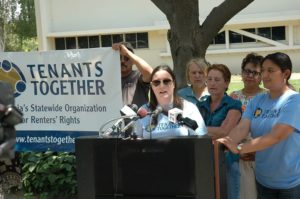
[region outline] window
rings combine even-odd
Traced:
[[[67,37],[66,40],[66,49],[76,49],[77,45],[76,47],[76,38],[74,37]]]
[[[256,29],[259,31],[257,32],[258,34],[259,35],[263,37],[271,39],[271,28],[266,27],[264,28],[260,28]]]
[[[148,33],[137,33],[137,47],[135,48],[148,48],[149,44],[148,46]]]
[[[272,39],[276,41],[281,40],[285,40],[285,28],[284,26],[281,26],[277,27],[272,27]]]
[[[133,48],[137,48],[137,41],[136,43],[137,39],[137,34],[133,33],[129,33],[131,34],[125,34],[125,41],[131,43],[133,47]]]
[[[55,38],[55,46],[56,50],[73,49],[89,48],[106,47],[111,47],[113,43],[117,43],[123,41],[130,42],[135,49],[138,48],[147,48],[149,47],[148,40],[148,35],[147,31],[142,33],[138,33],[116,34],[104,35],[98,36],[100,35],[90,36],[71,37],[61,38]]]
[[[88,48],[89,44],[88,46],[88,37],[78,37],[78,47],[79,49],[84,48]]]
[[[268,27],[260,28],[256,29],[258,30],[258,35],[271,39],[276,41],[280,40],[284,40],[286,39],[285,34],[285,26],[279,26],[277,27]]]
[[[65,38],[55,38],[55,46],[56,50],[62,50],[66,49],[65,44]]]
[[[125,41],[131,43],[134,49],[139,48],[147,48],[149,47],[148,40],[148,33],[146,32],[142,32],[144,33],[133,33],[121,34],[105,35],[101,35],[101,46],[104,47],[110,47],[114,43]]]
[[[242,43],[242,35],[232,31],[229,31],[229,42],[232,43]]]
[[[102,35],[101,38],[101,43],[102,45],[100,46],[104,47],[108,47],[112,46],[112,39],[111,35]]]
[[[220,33],[215,37],[214,41],[215,39],[214,43],[217,44],[225,44],[225,31],[224,31]]]
[[[88,37],[89,41],[89,48],[95,48],[100,47],[100,45],[99,36],[90,36]]]
[[[256,40],[252,38],[248,37],[244,35],[242,35],[242,42],[246,43],[247,42],[255,42]],[[248,29],[243,29],[244,31],[255,34],[255,30],[256,32],[255,28],[250,28]]]
[[[212,40],[210,44],[225,44],[225,31],[220,32],[222,33],[218,33],[218,35]]]
[[[116,34],[112,35],[112,42],[114,43],[118,43],[124,41],[123,38],[123,34]]]
[[[243,29],[244,31],[258,35],[267,38],[277,41],[278,40],[285,40],[286,38],[286,33],[285,26],[279,26],[277,27],[271,27],[253,28]],[[229,31],[229,42],[232,43],[239,43],[256,42],[256,39],[251,38],[232,31]],[[211,43],[212,44],[225,44],[225,32],[223,31],[216,36]]]

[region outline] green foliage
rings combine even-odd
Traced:
[[[14,19],[18,13],[16,12],[17,8],[18,0],[0,0],[0,18],[5,22],[14,20]]]
[[[35,15],[34,0],[0,0],[0,50],[8,51],[12,52],[13,51],[23,51],[27,52],[29,51],[36,50],[38,45],[37,43],[36,20]],[[17,11],[17,7],[21,8]]]
[[[77,188],[76,174],[75,161],[75,156],[69,153],[65,152],[54,152],[48,151],[42,153],[30,152],[26,152],[21,154],[21,160],[23,164],[22,170],[22,174],[23,188],[25,193],[24,197],[28,199],[35,198],[32,196],[37,196],[42,199],[55,198],[76,198]]]
[[[229,88],[227,92],[229,94],[233,91],[239,90],[243,88],[243,83],[240,79],[240,81],[236,80],[238,81],[234,81],[230,83]],[[289,80],[289,83],[294,86],[295,90],[296,91],[300,92],[300,79],[291,79],[293,80]],[[262,87],[263,87],[262,83],[261,86]]]
[[[17,6],[18,0],[0,0],[0,51],[1,51],[5,50],[6,38],[7,33],[8,35],[9,29],[8,24],[13,23],[14,20],[17,15],[16,9],[17,11]]]
[[[7,52],[25,52],[34,51],[38,49],[38,47],[37,38],[26,38],[22,39],[16,34],[9,34],[6,39],[5,50]]]
[[[35,13],[34,0],[19,0],[19,3],[21,11],[15,23],[16,23],[15,29],[15,33],[19,35],[19,37],[24,39],[28,38],[32,38],[37,36],[36,27],[36,20]]]
[[[300,92],[300,79],[296,79],[292,80],[289,80],[289,83],[294,86],[295,90],[296,91]]]

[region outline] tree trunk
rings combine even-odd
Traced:
[[[5,41],[4,22],[3,18],[0,18],[0,52],[3,52],[4,50],[5,45],[4,41]]]
[[[198,0],[151,0],[166,16],[170,25],[170,29],[168,32],[168,40],[170,44],[172,58],[174,66],[174,72],[176,75],[178,89],[186,85],[185,70],[186,63],[192,58],[205,58],[206,51],[210,43],[227,22],[237,13],[255,0],[226,0],[221,4],[213,9],[201,26],[198,18],[199,16]]]

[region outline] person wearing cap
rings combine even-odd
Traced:
[[[118,43],[114,43],[111,47],[115,50],[117,50],[120,52],[121,72],[122,96],[123,104],[126,105],[131,104],[135,104],[139,107],[148,102],[148,96],[150,77],[153,69],[147,62],[138,56],[134,54],[132,45],[128,42],[122,42]],[[133,70],[133,65],[135,65],[138,70]]]

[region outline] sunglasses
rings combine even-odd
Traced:
[[[248,76],[250,76],[251,73],[254,77],[257,77],[261,75],[261,73],[256,71],[252,71],[247,69],[243,69],[245,70],[242,70],[242,74]]]
[[[125,61],[125,62],[129,61],[129,58],[126,56],[124,56],[120,55],[120,61]]]
[[[164,79],[162,80],[154,80],[151,82],[151,86],[152,85],[155,87],[157,87],[162,83],[166,86],[172,85],[170,84],[174,81],[171,79]]]

